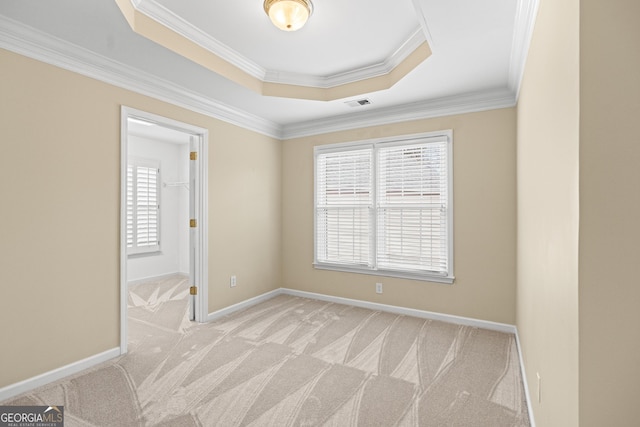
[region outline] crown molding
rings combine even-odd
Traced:
[[[151,97],[275,138],[282,138],[282,127],[278,124],[204,96],[164,79],[118,62],[25,25],[4,16],[0,15],[0,47],[14,52],[88,77]]]
[[[413,103],[290,124],[284,126],[201,95],[169,81],[160,79],[153,75],[125,65],[0,15],[0,47],[16,53],[166,102],[278,139],[289,139],[360,128],[474,112],[515,106],[517,99],[516,93],[511,87],[507,88]],[[525,40],[526,47],[530,38]],[[539,0],[521,0],[535,2]]]
[[[343,115],[285,125],[283,129],[282,139],[290,139],[353,129],[377,126],[410,121],[497,109],[516,106],[516,100],[513,92],[507,89],[497,89],[469,94],[405,104],[387,108]]]
[[[427,15],[424,10],[422,6],[422,0],[413,0],[413,5],[417,16],[420,23],[423,34],[433,53],[436,48],[436,44],[432,37],[429,27],[427,19]]]
[[[417,28],[407,40],[387,58],[383,62],[327,76],[316,76],[299,73],[291,73],[283,71],[275,71],[271,70],[267,71],[263,80],[266,82],[304,86],[326,89],[376,77],[389,74],[426,41],[424,34],[421,28]]]
[[[380,63],[368,65],[348,71],[325,76],[274,70],[268,70],[219,41],[153,0],[136,0],[132,4],[135,9],[190,41],[195,43],[251,76],[263,82],[319,88],[326,89],[388,74],[399,65],[426,40],[425,35],[421,27],[417,28],[390,56]]]
[[[539,4],[539,0],[519,0],[518,2],[514,28],[514,36],[513,38],[508,79],[508,87],[515,95],[516,100],[518,100],[520,88],[524,73],[526,62],[535,24]]]
[[[164,26],[174,31],[183,37],[197,44],[235,66],[251,76],[263,81],[268,71],[262,67],[223,43],[214,38],[158,3],[154,0],[139,0],[132,5],[140,12]]]

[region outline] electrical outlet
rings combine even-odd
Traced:
[[[537,397],[538,403],[541,403],[541,376],[538,372],[536,373],[537,379]]]
[[[383,287],[382,283],[376,283],[376,293],[378,294],[382,294],[383,292]]]
[[[234,275],[233,274],[230,278],[230,287],[235,287],[236,285],[236,276]]]

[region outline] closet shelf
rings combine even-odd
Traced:
[[[164,182],[163,185],[165,187],[183,187],[187,189],[188,191],[189,187],[189,182]]]

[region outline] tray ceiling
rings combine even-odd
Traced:
[[[225,1],[219,0],[55,0],[3,0],[0,4],[0,47],[8,49],[194,109],[281,139],[354,127],[515,105],[538,0],[399,0],[392,2],[377,0],[315,0],[314,12],[306,26],[296,32],[283,32],[274,27],[262,9],[262,0]],[[362,106],[352,101],[365,98],[371,102]]]

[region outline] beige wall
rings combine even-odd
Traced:
[[[633,0],[598,1],[594,0],[542,0],[518,106],[518,324],[537,424],[541,426],[636,426],[640,417],[637,397],[640,393],[640,343],[638,332],[640,328],[640,288],[637,284],[640,273],[640,228],[637,221],[640,216],[640,143],[636,123],[640,113],[640,51],[638,47],[640,32],[636,19],[640,14],[640,4]],[[537,402],[536,371],[542,375],[542,402]]]
[[[610,1],[582,0],[580,11],[581,39],[580,213],[580,411],[581,426],[636,426],[640,424],[640,282],[640,135],[638,128],[640,112],[640,3],[636,0],[614,0]]]
[[[209,154],[209,198],[209,311],[212,312],[280,287],[281,279],[281,142],[225,123],[219,123],[216,130],[209,136],[214,148]],[[236,275],[238,285],[231,289],[229,285],[231,275]]]
[[[120,106],[125,105],[203,127],[210,130],[209,167],[210,230],[209,307],[211,311],[279,287],[281,269],[280,250],[280,171],[281,145],[279,141],[161,102],[5,51],[0,49],[2,76],[0,80],[0,198],[2,205],[0,227],[0,323],[2,327],[2,349],[0,356],[0,388],[119,346],[119,274]],[[230,273],[238,275],[238,286],[230,291],[228,283]]]
[[[513,324],[515,320],[515,252],[516,246],[515,141],[516,135],[515,108],[490,111],[354,130],[285,141],[283,147],[283,241],[283,286],[293,289],[438,312],[486,320]],[[313,269],[313,146],[318,145],[440,130],[453,129],[454,169],[454,183],[455,283],[450,285],[367,275],[318,270]],[[383,282],[384,292],[381,296],[375,293],[375,282]]]
[[[518,103],[518,204],[518,272],[517,323],[537,426],[569,427],[578,425],[578,293],[579,158],[579,0],[541,0]],[[541,376],[541,399],[539,403],[536,372]]]
[[[119,346],[119,276],[120,106],[125,105],[200,126],[210,130],[209,169],[209,306],[210,312],[271,290],[279,286],[518,325],[537,426],[633,426],[640,417],[639,309],[640,243],[640,141],[636,127],[640,111],[639,3],[635,0],[542,0],[517,109],[506,109],[355,130],[281,142],[205,116],[0,50],[2,73],[0,81],[0,261],[0,322],[2,329],[0,388]],[[317,145],[445,129],[454,130],[455,284],[450,285],[317,270],[313,269],[313,147]],[[541,401],[537,402],[537,372],[542,376]],[[375,295],[374,282],[384,282],[384,295]],[[228,285],[232,273],[238,277],[238,286],[231,290]]]

